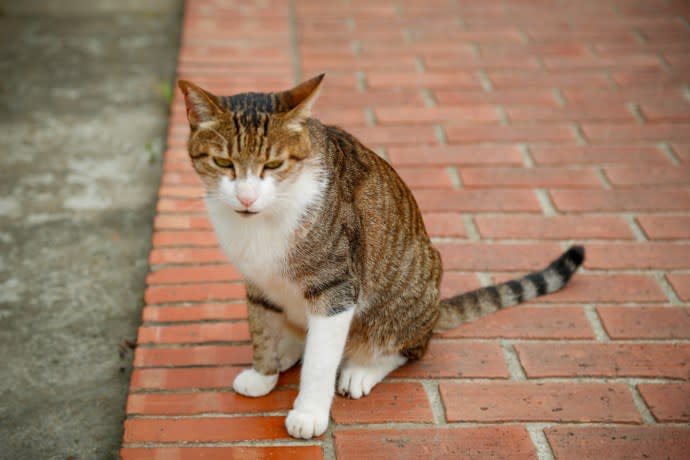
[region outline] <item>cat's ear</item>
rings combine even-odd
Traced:
[[[188,81],[180,80],[178,84],[184,96],[186,106],[187,116],[192,130],[196,129],[201,123],[212,121],[218,117],[223,111],[220,107],[220,103],[217,97]]]
[[[312,112],[312,107],[319,95],[325,74],[321,74],[309,80],[308,80],[293,88],[282,93],[281,96],[291,110],[288,113],[287,117],[294,120],[301,121],[309,118]]]

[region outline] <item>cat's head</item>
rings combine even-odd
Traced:
[[[309,176],[313,174],[317,166],[310,136],[306,125],[311,113],[312,106],[318,96],[323,78],[322,74],[287,91],[276,93],[244,93],[231,96],[216,96],[187,81],[180,81],[179,86],[183,92],[191,131],[188,149],[193,166],[206,186],[208,198],[219,200],[240,214],[247,217],[254,214],[275,212],[290,202],[294,194],[299,194]]]

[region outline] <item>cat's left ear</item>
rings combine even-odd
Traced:
[[[223,111],[220,107],[220,103],[217,97],[194,84],[188,81],[180,80],[178,84],[184,96],[189,123],[192,130],[196,129],[198,125],[205,122],[212,121],[218,117]]]
[[[281,96],[290,109],[287,115],[288,118],[298,121],[303,121],[311,116],[313,105],[318,97],[320,92],[325,74],[320,74],[318,76],[306,81],[291,89],[282,93]]]

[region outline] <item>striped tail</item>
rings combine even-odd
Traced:
[[[462,323],[472,321],[503,308],[517,304],[532,298],[557,291],[566,285],[568,281],[584,261],[585,251],[582,246],[573,246],[542,271],[531,273],[521,278],[461,294],[441,301],[441,314],[435,327],[437,331],[456,327]]]

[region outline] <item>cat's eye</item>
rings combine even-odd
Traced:
[[[264,165],[264,169],[272,170],[277,169],[283,165],[283,161],[281,160],[274,160],[269,162]]]
[[[222,168],[230,168],[234,167],[232,162],[229,158],[214,156],[213,159],[214,163],[218,166]]]

